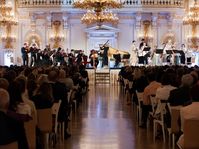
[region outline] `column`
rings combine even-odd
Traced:
[[[141,31],[141,20],[142,16],[141,12],[138,12],[135,17],[135,38],[133,39],[138,40],[139,40],[139,34]]]
[[[68,22],[68,18],[67,14],[63,14],[62,18],[63,20],[63,25],[64,39],[64,45],[63,45],[65,50],[70,47],[69,43],[69,39],[70,37],[68,28],[69,28]]]
[[[50,33],[52,28],[52,17],[51,13],[48,13],[46,16],[46,31],[45,44],[46,45],[50,44],[50,42],[49,42],[51,35],[50,37]],[[52,46],[51,47],[52,49]]]
[[[154,13],[153,15],[152,13],[152,31],[153,43],[152,47],[157,46],[158,46],[158,40],[161,40],[159,39],[158,38],[157,29],[158,29],[157,25],[158,13]]]

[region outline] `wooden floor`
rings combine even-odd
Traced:
[[[168,143],[164,144],[162,140],[157,140],[154,144],[153,139],[152,129],[148,129],[139,128],[137,123],[136,116],[135,112],[132,107],[127,105],[124,99],[124,94],[119,86],[107,85],[101,85],[97,86],[90,86],[89,91],[85,98],[83,102],[79,107],[76,113],[74,114],[70,123],[70,131],[72,135],[69,139],[65,140],[64,143],[58,143],[56,148],[59,149],[168,149]]]

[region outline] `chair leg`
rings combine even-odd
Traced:
[[[175,134],[173,132],[172,137],[172,149],[175,149]]]
[[[163,138],[164,144],[166,140],[165,138],[165,134],[164,123],[162,126]]]
[[[153,122],[153,139],[155,143],[156,131],[156,122]]]

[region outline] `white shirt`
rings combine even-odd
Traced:
[[[176,87],[169,85],[165,85],[157,89],[156,94],[156,99],[164,100],[168,100],[169,94],[170,96],[170,91],[176,89]]]

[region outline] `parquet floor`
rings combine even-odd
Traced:
[[[119,86],[107,85],[100,85],[96,86],[90,86],[89,91],[85,98],[83,102],[79,107],[76,113],[73,113],[72,119],[70,123],[70,131],[72,135],[69,139],[65,140],[64,143],[58,143],[56,148],[59,149],[168,149],[168,143],[164,144],[162,140],[157,140],[154,144],[153,139],[152,129],[148,129],[139,128],[137,123],[135,111],[132,106],[127,105],[125,101],[124,94]]]

